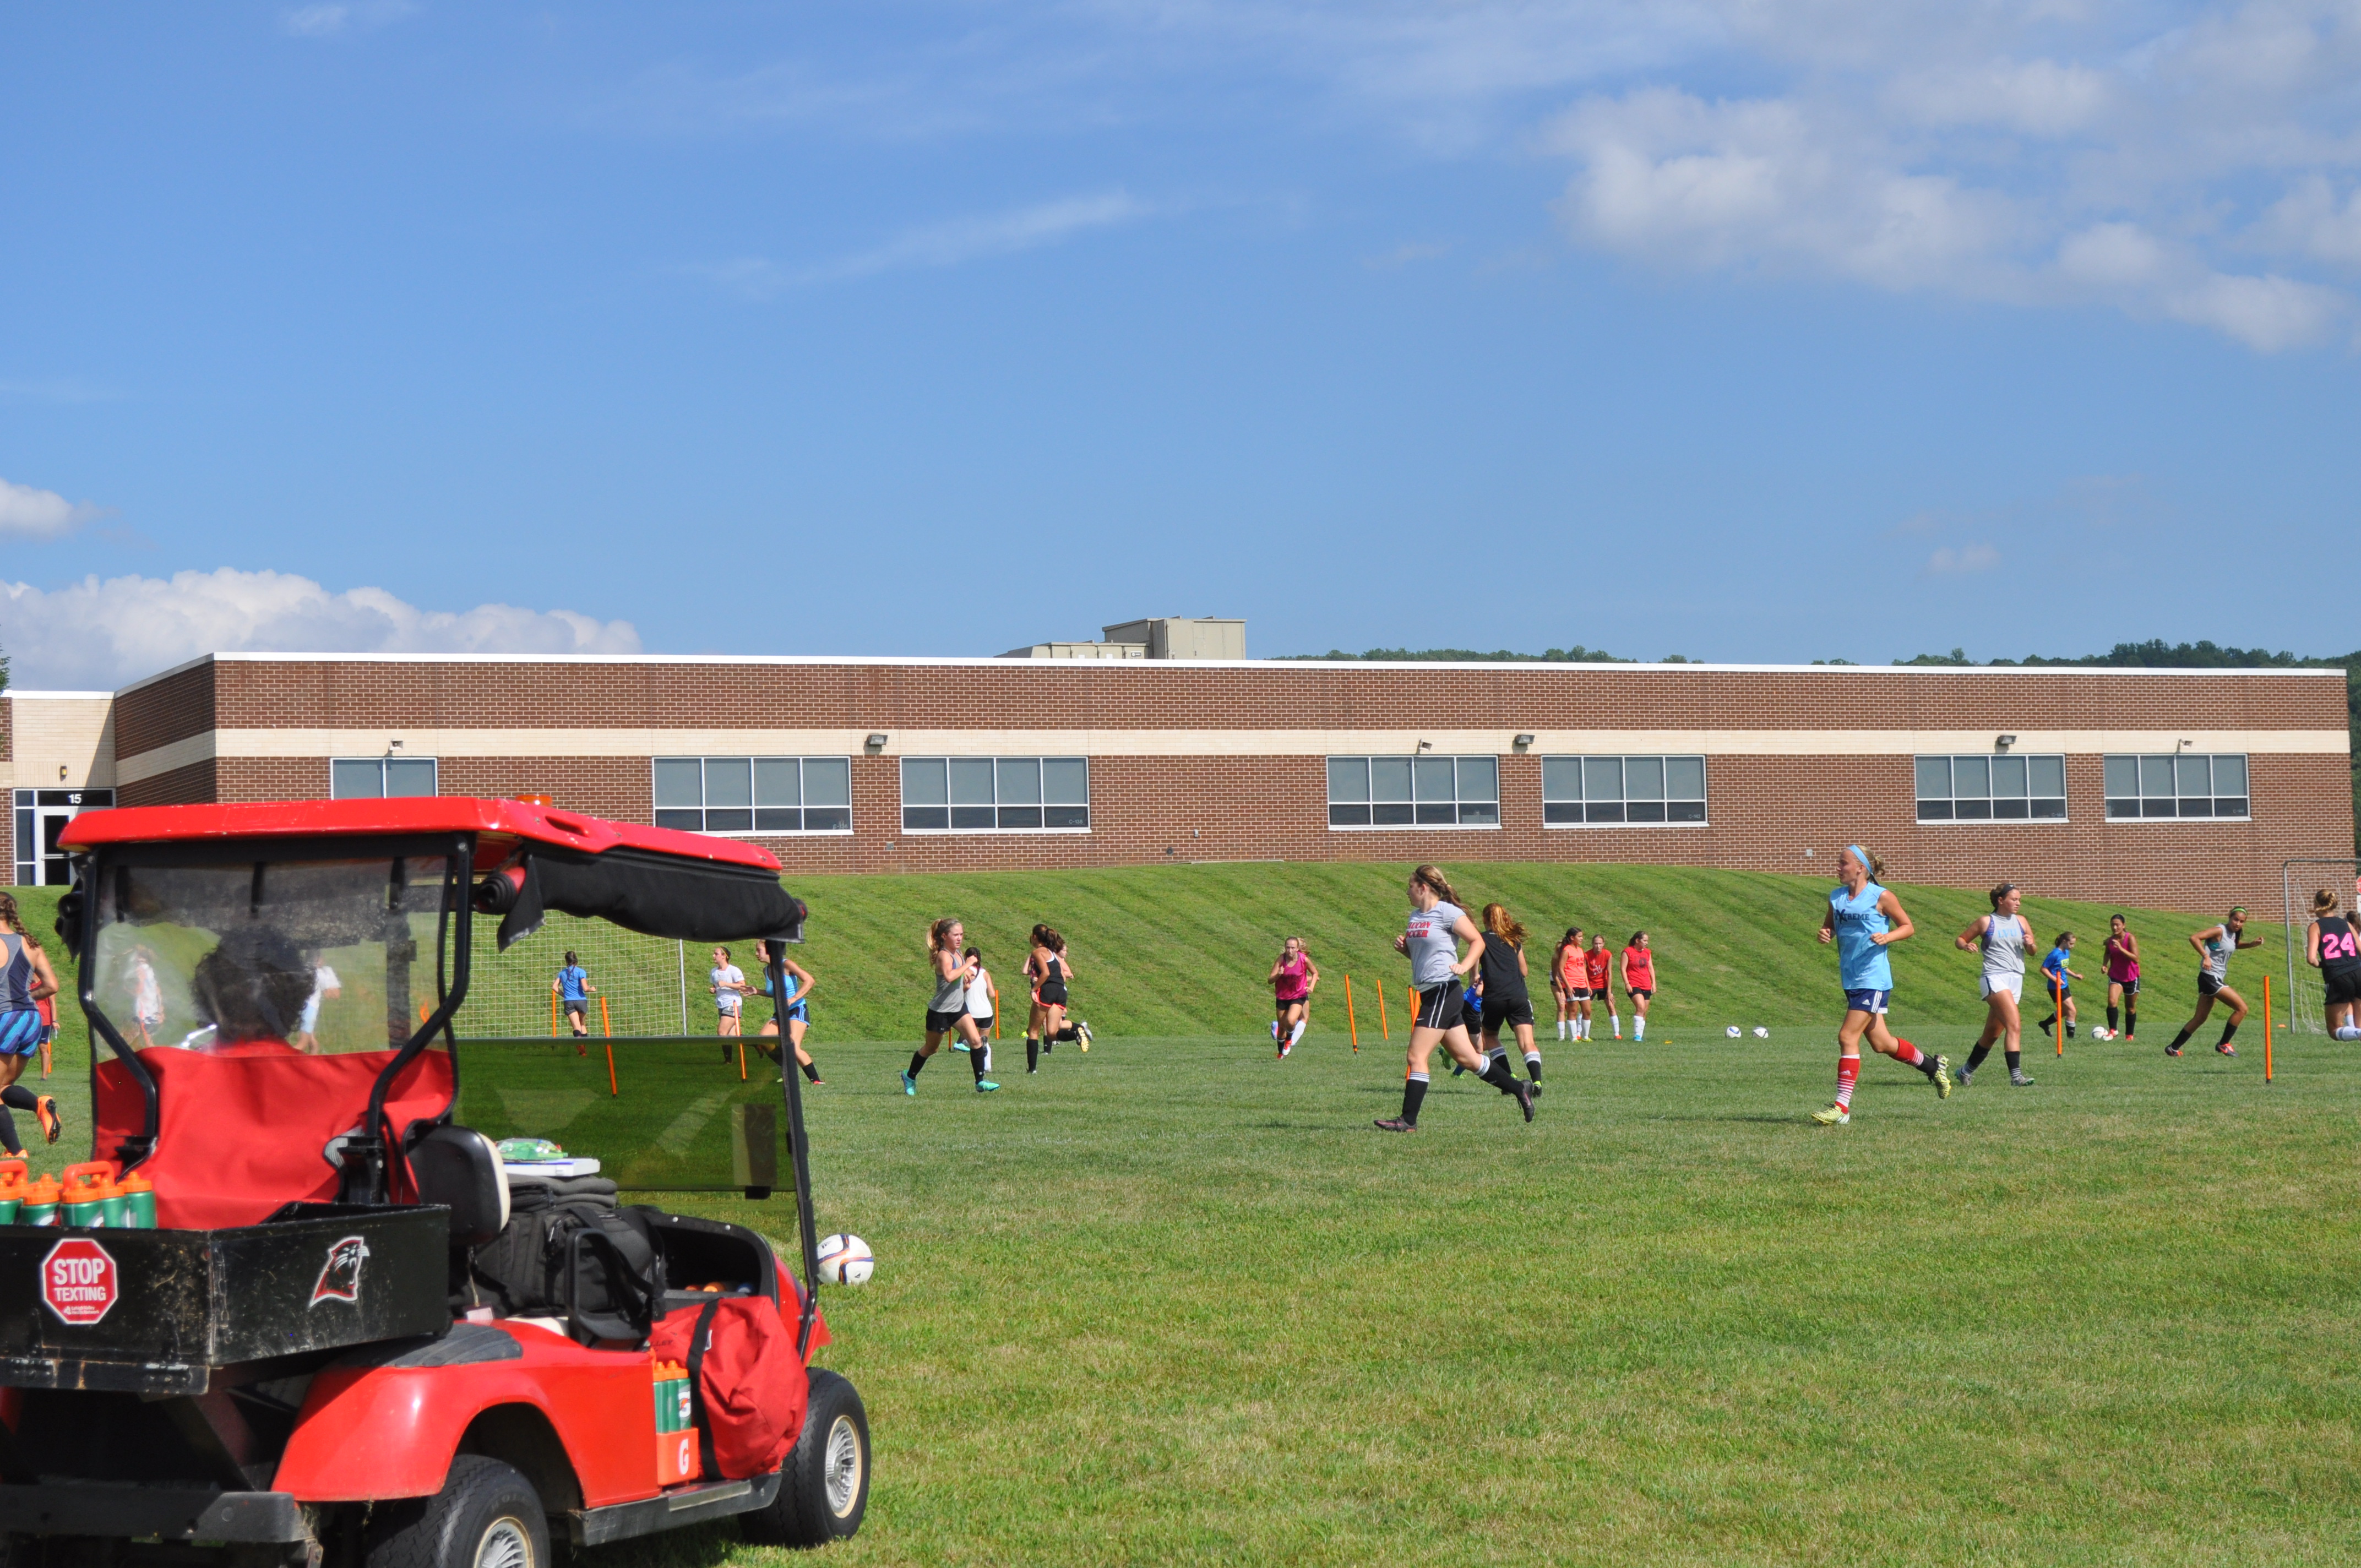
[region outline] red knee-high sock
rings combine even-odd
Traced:
[[[1921,1051],[1907,1040],[1897,1040],[1894,1059],[1903,1064],[1916,1068],[1923,1066],[1926,1058]]]
[[[1840,1058],[1838,1074],[1836,1102],[1840,1106],[1849,1109],[1860,1069],[1860,1058],[1856,1057]]]

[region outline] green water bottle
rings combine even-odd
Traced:
[[[55,1226],[57,1223],[60,1188],[54,1178],[45,1176],[33,1182],[28,1190],[18,1214],[18,1223],[32,1226]]]
[[[157,1229],[156,1196],[152,1184],[141,1174],[134,1172],[123,1178],[117,1188],[123,1212],[122,1225],[133,1228]]]

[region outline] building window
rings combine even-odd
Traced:
[[[1499,828],[1498,758],[1490,756],[1377,756],[1327,758],[1328,825],[1333,828],[1437,827]]]
[[[1919,756],[1915,759],[1916,817],[1920,823],[1978,820],[2062,820],[2068,817],[2063,755],[1971,754]]]
[[[657,827],[715,834],[764,834],[851,833],[852,828],[848,759],[843,757],[660,757],[653,760],[654,822]]]
[[[905,757],[900,763],[903,828],[909,832],[961,832],[1088,831],[1090,824],[1088,759],[1077,757]]]
[[[2103,760],[2105,815],[2110,821],[2169,817],[2249,818],[2248,759],[2245,754],[2173,754],[2155,755],[2106,755]]]
[[[1544,825],[1554,827],[1609,824],[1704,824],[1707,820],[1705,759],[1701,756],[1546,756],[1543,758]]]
[[[65,827],[83,810],[110,808],[115,802],[112,789],[20,789],[13,791],[14,866],[16,885],[69,885],[71,881],[71,859],[58,842]]]
[[[376,759],[332,759],[331,796],[336,799],[365,799],[436,795],[437,792],[437,761],[431,758],[385,757]]]

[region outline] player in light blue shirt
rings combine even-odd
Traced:
[[[2084,978],[2082,974],[2068,968],[2076,939],[2071,932],[2061,932],[2041,963],[2054,1003],[2052,1014],[2037,1026],[2047,1031],[2059,1023],[2059,1008],[2063,1007],[2065,1035],[2072,1038],[2077,1034],[2077,1014],[2070,981]]]
[[[1860,1044],[1865,1034],[1875,1050],[1927,1075],[1940,1098],[1948,1098],[1952,1085],[1947,1058],[1928,1054],[1891,1034],[1885,1020],[1894,984],[1887,947],[1912,936],[1916,927],[1894,894],[1873,880],[1883,867],[1864,848],[1849,844],[1838,857],[1841,884],[1831,891],[1818,939],[1837,946],[1847,1009],[1839,1036],[1840,1054],[1836,1100],[1812,1119],[1824,1125],[1849,1125],[1850,1103],[1860,1068]]]
[[[578,1038],[588,1036],[587,1013],[588,997],[598,992],[572,949],[564,953],[564,963],[553,980],[552,990],[558,999],[575,1036]]]

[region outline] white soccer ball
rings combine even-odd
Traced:
[[[874,1259],[868,1245],[856,1235],[839,1234],[825,1237],[818,1245],[820,1277],[833,1284],[851,1286],[866,1283],[873,1274]]]
[[[1771,1036],[1767,1026],[1757,1025],[1753,1030],[1753,1035],[1758,1038],[1766,1039]]]
[[[2092,1039],[2103,1041],[2109,1040],[2114,1037],[2113,1032],[2104,1026],[2101,1025],[2092,1027],[2091,1033]]]
[[[1727,1037],[1737,1038],[1741,1036],[1741,1031],[1739,1025],[1729,1025],[1725,1031]]]

